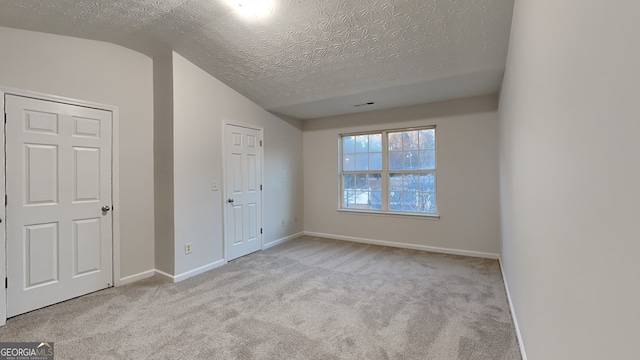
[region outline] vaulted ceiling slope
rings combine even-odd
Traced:
[[[242,16],[238,11],[238,3],[257,0],[1,0],[0,5],[0,26],[17,28],[110,42],[131,48],[153,57],[160,51],[174,50],[265,109],[304,119],[442,100],[497,92],[502,80],[507,51],[513,0],[271,0],[271,12],[264,17]],[[367,102],[376,102],[369,106],[352,106]]]

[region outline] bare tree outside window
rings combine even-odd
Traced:
[[[346,209],[379,211],[384,212],[402,212],[436,214],[435,188],[436,184],[436,153],[435,128],[429,128],[382,131],[374,133],[345,135],[341,136],[341,208]]]

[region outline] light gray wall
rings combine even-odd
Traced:
[[[495,254],[499,252],[498,142],[497,111],[497,100],[495,96],[484,96],[458,100],[304,121],[304,195],[305,231],[325,234],[440,248]],[[338,158],[338,134],[350,132],[423,126],[437,125],[437,206],[441,218],[437,220],[414,217],[402,217],[337,212],[339,195]]]
[[[223,120],[264,126],[264,214],[263,223],[265,244],[301,232],[303,228],[302,217],[303,213],[302,198],[302,134],[300,129],[266,111],[174,52],[173,57],[174,118],[174,184],[175,218],[175,274],[179,274],[211,264],[224,258],[223,247],[223,210],[222,146]],[[184,245],[187,241],[192,244],[193,254],[184,255]],[[220,191],[211,191],[211,181],[218,182]],[[287,177],[282,177],[283,170],[287,172]],[[284,218],[285,226],[280,225]],[[297,215],[298,222],[293,221]]]
[[[153,60],[154,104],[154,172],[155,230],[155,268],[170,275],[174,275],[174,204],[173,159],[173,61],[172,52],[168,50],[163,53],[158,53]]]
[[[640,1],[585,1],[516,0],[511,37],[511,42],[499,111],[501,146],[502,259],[515,311],[529,360],[602,359],[637,359],[640,330],[640,174],[639,146],[640,132],[640,49],[638,45]]]
[[[121,233],[121,278],[154,269],[154,213],[153,190],[154,186],[153,169],[153,101],[152,60],[146,56],[116,45],[100,42],[0,27],[0,85],[115,106],[119,106],[120,122],[120,205]]]

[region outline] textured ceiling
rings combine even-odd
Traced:
[[[273,0],[272,13],[262,18],[241,16],[227,0],[1,0],[0,5],[0,26],[11,27],[112,42],[153,56],[160,51],[174,50],[266,109],[301,118],[309,118],[420,103],[497,92],[501,82],[507,51],[513,0]],[[375,101],[373,106],[353,107],[356,103]]]

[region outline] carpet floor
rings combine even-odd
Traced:
[[[304,236],[272,248],[240,258],[216,269],[178,283],[169,283],[156,277],[125,286],[104,290],[12,318],[0,330],[0,341],[54,341],[56,359],[491,359],[506,360],[521,359],[498,262],[494,260],[440,254],[324,239]]]

